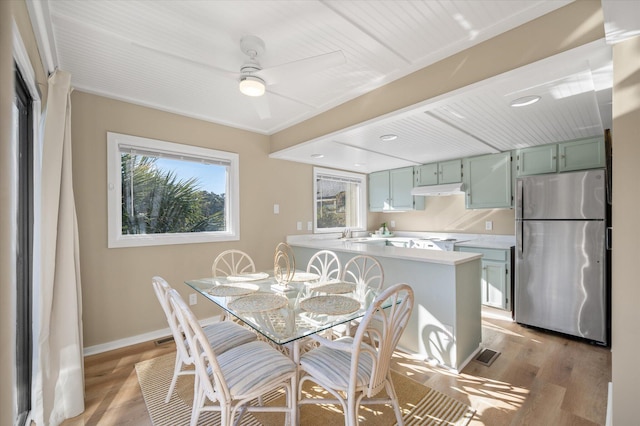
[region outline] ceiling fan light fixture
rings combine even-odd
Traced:
[[[261,78],[249,75],[250,76],[244,76],[240,78],[239,87],[240,92],[245,95],[255,97],[262,96],[265,92],[265,82]]]
[[[513,107],[521,107],[531,105],[537,102],[541,99],[541,96],[533,95],[529,96],[527,96],[516,99],[510,102],[510,106]]]

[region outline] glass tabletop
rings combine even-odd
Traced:
[[[244,281],[237,277],[226,278],[222,277],[196,279],[184,281],[193,289],[277,344],[286,344],[363,316],[377,295],[377,291],[368,287],[337,281],[322,282],[312,281],[302,281],[290,282],[286,291],[281,290],[273,276],[265,273],[253,273]]]

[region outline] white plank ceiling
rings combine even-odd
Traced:
[[[348,1],[314,0],[292,1],[197,1],[182,0],[142,1],[29,0],[30,12],[36,9],[45,15],[54,64],[70,72],[75,89],[264,134],[275,133],[444,58],[565,5],[571,1],[502,0],[452,1]],[[513,72],[455,94],[428,101],[410,111],[392,115],[276,153],[273,157],[362,172],[405,166],[601,134],[610,124],[611,59],[609,47],[603,41]],[[240,50],[240,38],[252,34],[262,38],[267,48],[257,58],[263,69],[341,50],[346,60],[341,65],[292,72],[274,84],[267,83],[267,94],[257,99],[240,94],[237,74],[248,57]],[[508,108],[506,100],[531,94],[543,96],[542,101],[525,109]],[[380,134],[394,133],[400,137],[394,142],[381,143]],[[324,158],[312,158],[311,154],[323,154]]]

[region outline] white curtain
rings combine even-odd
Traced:
[[[72,182],[70,74],[57,69],[49,78],[47,106],[43,130],[41,180],[41,267],[40,286],[34,290],[35,298],[34,309],[39,310],[34,316],[37,320],[34,346],[35,362],[32,416],[38,425],[58,425],[65,419],[77,416],[84,411],[84,388],[81,291],[80,280],[78,232]]]

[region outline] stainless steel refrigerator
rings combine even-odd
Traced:
[[[608,304],[606,250],[607,213],[604,169],[524,177],[516,179],[516,241],[515,318],[516,322],[583,338],[601,344],[608,344]]]

